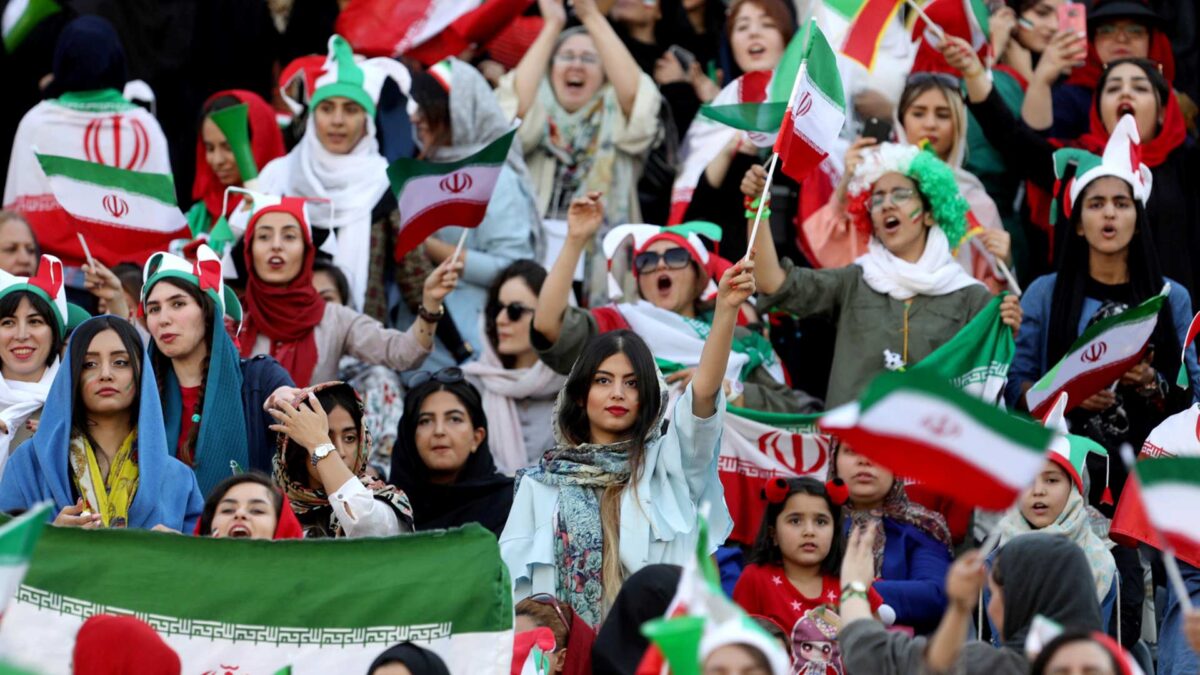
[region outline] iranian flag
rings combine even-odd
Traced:
[[[814,20],[810,20],[803,57],[774,148],[779,157],[782,171],[797,181],[802,180],[828,156],[833,143],[838,136],[845,120],[845,100],[835,54]]]
[[[989,13],[986,4],[983,0],[934,0],[922,9],[930,20],[936,24],[937,28],[931,28],[919,14],[913,24],[912,35],[914,39],[922,38],[936,49],[940,44],[940,38],[937,34],[938,28],[948,34],[963,38],[970,43],[975,50],[980,50],[988,44],[990,36],[988,27]]]
[[[1200,456],[1147,458],[1137,462],[1135,466],[1141,505],[1151,525],[1159,532],[1166,543],[1178,551],[1192,552],[1200,550],[1200,519],[1194,517],[1200,510]]]
[[[1181,352],[1181,366],[1177,375],[1176,386],[1182,389],[1190,389],[1190,382],[1188,366],[1189,362],[1188,353],[1200,331],[1200,313],[1197,313],[1193,318],[1189,326],[1188,331]],[[1195,362],[1196,358],[1193,351],[1192,362]]]
[[[1140,361],[1158,320],[1158,316],[1169,291],[1169,283],[1161,293],[1126,311],[1093,324],[1075,341],[1064,357],[1026,392],[1026,402],[1033,417],[1043,417],[1061,392],[1069,393],[1067,412],[1103,388],[1111,384]]]
[[[44,20],[62,11],[62,7],[54,0],[11,0],[4,6],[1,24],[4,48],[8,54],[12,54],[24,41],[33,30]]]
[[[749,545],[754,542],[766,504],[761,497],[761,488],[768,479],[810,476],[823,481],[827,473],[832,439],[817,428],[818,415],[808,415],[765,412],[730,406],[726,411],[718,464],[719,477],[724,488],[725,500],[735,525],[730,540]]]
[[[189,235],[186,218],[177,206],[172,175],[145,173],[67,157],[37,154],[39,165],[47,178],[54,198],[74,220],[80,232],[84,233],[94,254],[102,259],[144,258],[167,247],[172,240]]]
[[[831,2],[827,0],[826,4],[837,7],[840,13],[847,13],[853,9],[849,27],[845,34],[840,51],[845,55],[861,64],[869,70],[873,69],[874,63],[884,32],[892,21],[903,0],[867,0]]]
[[[510,671],[513,647],[511,583],[493,534],[476,525],[464,528],[383,538],[275,541],[198,538],[135,530],[88,531],[66,528],[45,528],[26,576],[0,626],[0,652],[17,665],[36,667],[45,675],[70,674],[74,638],[84,620],[98,613],[135,615],[152,626],[181,659],[184,673],[275,673],[289,667],[291,673],[363,673],[378,654],[397,642],[408,640],[439,653],[453,673],[501,673]]]
[[[43,251],[58,256],[66,265],[79,265],[87,261],[76,232],[83,233],[94,256],[110,267],[124,261],[142,264],[151,253],[165,249],[171,239],[189,236],[181,213],[164,221],[135,220],[125,185],[117,185],[94,202],[81,206],[73,199],[78,212],[90,214],[95,218],[79,219],[59,200],[65,196],[56,190],[38,155],[74,160],[143,176],[147,175],[170,176],[171,170],[166,141],[156,119],[147,111],[129,102],[114,90],[103,90],[69,95],[39,103],[24,116],[15,134],[3,199],[4,208],[17,211],[31,223]],[[86,192],[95,197],[99,186],[89,183]],[[56,170],[65,163],[55,162]]]
[[[956,387],[986,402],[994,404],[1000,401],[1007,379],[1009,368],[1015,353],[1015,342],[1012,329],[1001,321],[1000,308],[1004,295],[996,297],[952,338],[908,370],[934,374],[947,380]]]
[[[54,510],[52,502],[44,502],[17,518],[0,527],[0,617],[4,616],[10,602],[20,586],[25,576],[36,545],[49,518]]]
[[[352,0],[339,14],[335,26],[336,32],[346,38],[357,54],[392,57],[407,54],[428,65],[458,54],[477,43],[484,42],[506,26],[532,4],[532,0],[403,0]]]
[[[989,510],[1001,510],[1009,507],[1040,471],[1054,432],[1025,418],[1015,416],[966,394],[942,379],[918,372],[883,372],[870,383],[859,400],[825,413],[819,424],[820,430],[836,435],[854,449],[891,470],[924,485],[929,490],[958,501]]]
[[[413,249],[434,232],[444,226],[477,227],[483,219],[515,134],[514,128],[472,156],[452,163],[438,163],[406,158],[397,159],[386,170],[397,199],[401,223],[395,251],[396,260]]]

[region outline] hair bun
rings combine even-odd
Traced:
[[[790,489],[788,483],[784,478],[776,477],[767,481],[762,490],[762,496],[768,503],[777,504],[784,502],[788,495]]]
[[[840,505],[844,505],[848,499],[848,488],[845,482],[840,478],[834,478],[826,482],[825,487],[830,500],[834,503]]]

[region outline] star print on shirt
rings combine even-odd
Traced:
[[[776,585],[782,585],[783,581],[781,577],[777,575],[776,575],[772,577],[772,582]]]
[[[798,601],[793,600],[791,603],[791,607],[793,611],[799,612],[803,609],[803,605]]]
[[[833,603],[837,601],[837,592],[831,589],[826,595],[826,599],[828,603]]]

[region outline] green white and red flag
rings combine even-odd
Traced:
[[[874,63],[884,32],[895,16],[902,0],[861,0],[857,2],[831,2],[827,0],[826,5],[837,5],[840,14],[850,9],[854,10],[849,27],[844,37],[840,52],[861,64],[869,70],[873,69]]]
[[[399,158],[388,167],[387,174],[398,203],[400,223],[395,253],[398,260],[443,226],[476,227],[482,222],[515,135],[515,127],[473,155],[455,162],[439,163],[407,158]]]
[[[52,502],[44,502],[0,527],[0,617],[3,617],[11,601],[21,584],[28,569],[35,547],[48,520],[54,510]]]
[[[869,384],[859,400],[825,413],[818,428],[834,435],[859,452],[898,474],[922,484],[926,489],[967,504],[994,511],[1008,508],[1033,480],[1042,466],[1054,432],[1025,418],[1014,416],[966,393],[938,377],[920,372],[883,372]]]
[[[1000,311],[1003,295],[994,298],[952,338],[908,370],[932,373],[947,380],[956,387],[988,403],[997,404],[1003,392],[1009,369],[1015,353],[1015,342],[1012,329],[1001,321]]]
[[[1180,558],[1179,552],[1185,552],[1193,561],[1196,552],[1200,551],[1200,519],[1195,517],[1200,511],[1200,457],[1192,456],[1145,458],[1135,464],[1140,500],[1148,521]],[[1123,493],[1122,502],[1128,496]]]
[[[458,55],[468,48],[486,41],[507,26],[531,4],[531,0],[384,0],[353,0],[339,13],[334,30],[352,45],[355,53],[370,56],[390,57],[404,55],[415,58],[428,66],[448,57]]]
[[[186,218],[178,207],[172,175],[136,171],[63,156],[36,154],[37,160],[48,181],[53,197],[71,217],[81,232],[85,232],[93,253],[103,261],[125,256],[139,259],[159,250],[165,250],[171,241],[189,234]]]
[[[183,673],[364,673],[372,661],[389,646],[406,639],[439,654],[453,673],[508,673],[513,665],[513,617],[511,583],[494,535],[475,524],[464,528],[383,538],[272,541],[173,536],[138,530],[89,531],[70,528],[45,527],[25,577],[0,624],[0,651],[10,662],[46,673],[71,673],[71,653],[82,622],[97,613],[133,615],[148,623],[180,657]]]
[[[1186,389],[1190,389],[1188,363],[1189,365],[1188,352],[1189,348],[1191,347],[1200,331],[1200,313],[1197,313],[1193,318],[1189,326],[1188,331],[1181,352],[1181,365],[1177,377],[1176,384],[1179,388]],[[1196,359],[1193,355],[1193,361]]]
[[[979,50],[989,43],[989,13],[986,3],[982,0],[934,0],[923,7],[925,14],[945,33],[959,37],[969,42],[974,50]],[[934,49],[940,45],[940,36],[936,35],[937,28],[931,28],[919,14],[913,23],[912,34],[914,40],[924,38]]]
[[[810,19],[807,31],[807,41],[795,83],[774,148],[778,154],[782,171],[795,180],[802,180],[828,156],[845,120],[845,97],[835,54],[814,19]]]
[[[1042,418],[1062,391],[1069,394],[1067,412],[1103,388],[1111,384],[1140,361],[1158,320],[1158,316],[1169,291],[1169,283],[1161,293],[1126,311],[1093,324],[1074,342],[1064,357],[1026,392],[1028,408],[1034,417]]]

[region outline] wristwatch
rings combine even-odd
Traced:
[[[317,466],[320,461],[326,457],[332,454],[336,451],[336,447],[331,443],[323,443],[314,448],[311,455],[311,463],[313,467]]]
[[[426,309],[423,303],[419,303],[417,307],[417,312],[419,317],[428,323],[433,324],[437,324],[445,315],[445,307],[440,308],[438,312],[434,313]]]
[[[854,596],[858,596],[866,600],[868,597],[868,586],[860,581],[852,581],[841,586],[841,598],[843,601]]]

